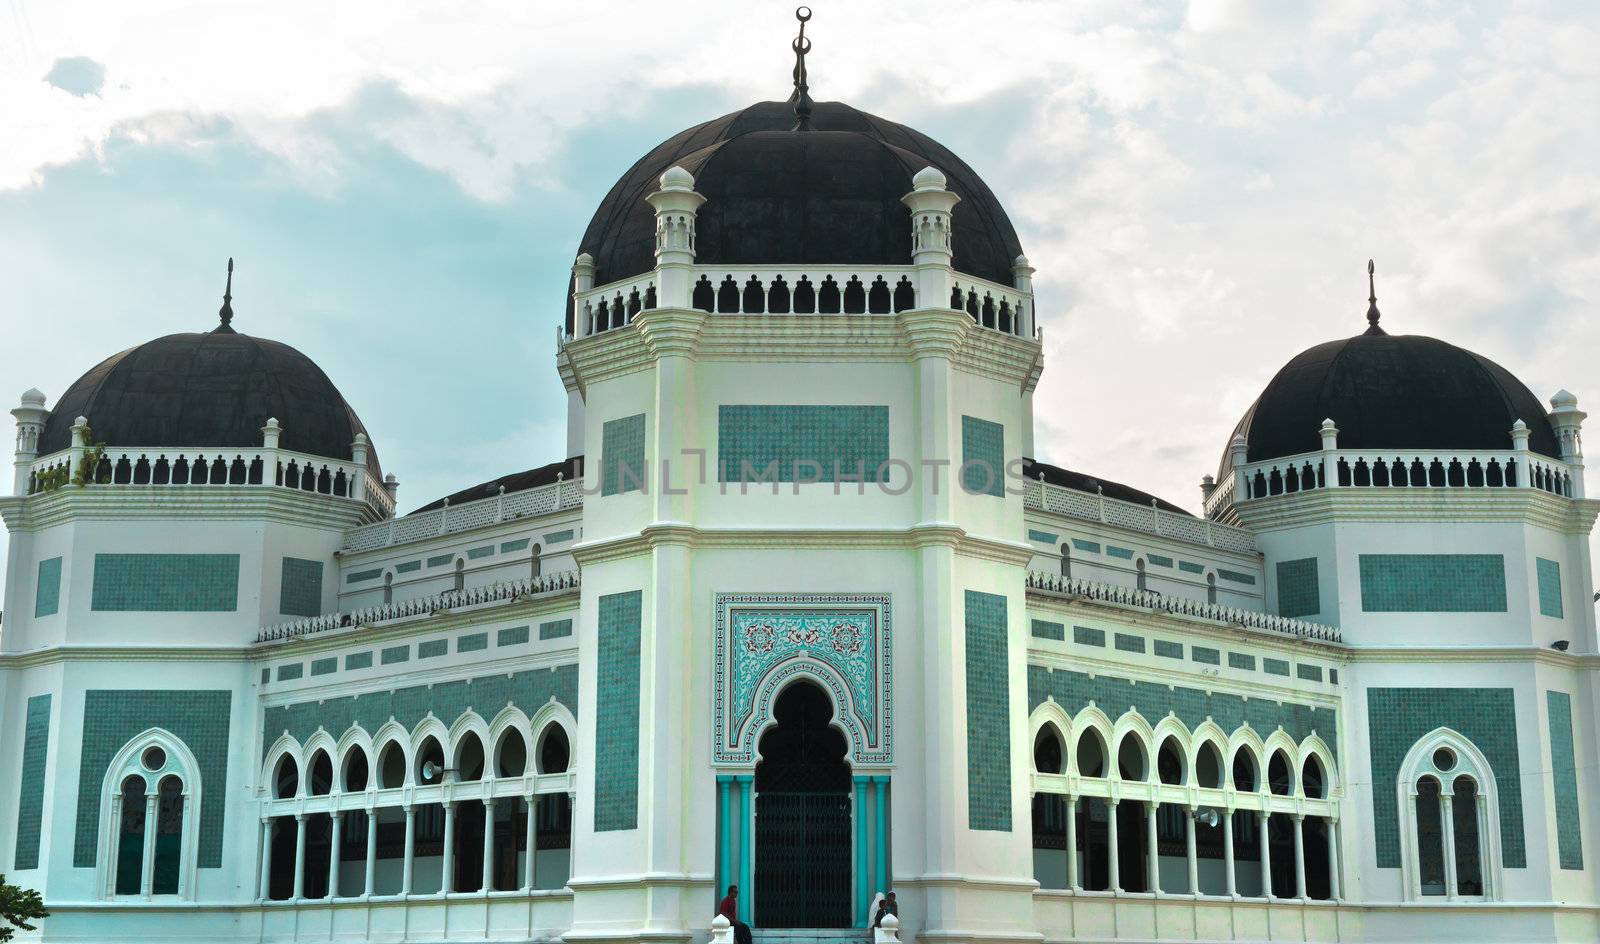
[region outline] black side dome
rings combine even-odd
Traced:
[[[762,102],[682,131],[647,153],[613,186],[593,216],[579,247],[595,259],[597,286],[654,269],[655,217],[644,197],[658,188],[658,176],[676,164],[696,175],[695,189],[709,198],[697,220],[697,262],[895,265],[910,263],[910,217],[900,199],[912,189],[911,176],[931,164],[946,175],[948,188],[962,198],[953,211],[954,269],[1008,286],[1012,283],[1012,265],[1022,250],[1014,229],[998,200],[980,177],[954,153],[922,133],[836,102],[815,103],[809,130],[797,131],[793,102]]]
[[[1487,358],[1432,337],[1369,333],[1314,346],[1291,359],[1272,379],[1235,428],[1234,435],[1246,436],[1248,460],[1254,462],[1320,450],[1319,428],[1324,419],[1332,419],[1338,428],[1338,445],[1341,449],[1500,450],[1511,447],[1510,429],[1519,418],[1530,428],[1530,450],[1557,459],[1559,448],[1546,411],[1536,396],[1510,372]],[[1226,446],[1219,468],[1218,482],[1226,482],[1233,469]]]
[[[349,462],[354,436],[366,428],[324,372],[308,357],[286,344],[228,331],[181,333],[159,338],[110,356],[73,383],[57,402],[44,427],[39,448],[42,455],[69,447],[72,424],[79,415],[87,418],[95,440],[120,447],[260,447],[265,420],[275,416],[283,426],[281,448]],[[369,449],[368,468],[381,480],[382,476],[375,449]]]

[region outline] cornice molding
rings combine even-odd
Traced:
[[[1530,524],[1572,534],[1589,535],[1600,512],[1600,499],[1567,499],[1537,489],[1509,488],[1498,489],[1346,487],[1313,490],[1234,503],[1233,512],[1243,526],[1259,532],[1338,521],[1374,522],[1514,522]]]
[[[1030,611],[1068,613],[1078,610],[1091,612],[1103,618],[1121,621],[1130,626],[1143,627],[1176,633],[1195,632],[1220,640],[1233,640],[1258,645],[1273,646],[1286,650],[1315,650],[1323,658],[1348,661],[1354,650],[1347,644],[1290,635],[1202,617],[1083,597],[1064,597],[1041,591],[1028,590],[1027,605]]]
[[[670,545],[693,548],[796,549],[916,549],[929,546],[947,546],[966,556],[1024,568],[1034,553],[1026,544],[968,534],[964,529],[949,523],[926,523],[907,528],[702,528],[682,522],[656,522],[644,528],[639,534],[616,537],[579,545],[572,551],[580,566],[640,555],[657,546]]]
[[[92,521],[166,518],[242,520],[271,520],[289,524],[344,530],[368,522],[370,516],[364,501],[272,486],[164,486],[98,485],[83,487],[69,485],[48,493],[0,498],[0,517],[11,531],[32,531],[74,520]]]

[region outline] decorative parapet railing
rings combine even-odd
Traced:
[[[1024,485],[1024,508],[1051,512],[1082,520],[1103,523],[1176,540],[1243,553],[1256,553],[1256,541],[1251,531],[1205,519],[1162,510],[1153,503],[1147,506],[1038,481],[1027,481]]]
[[[1516,488],[1535,489],[1563,497],[1577,497],[1574,469],[1568,463],[1525,450],[1463,451],[1372,450],[1334,449],[1239,465],[1234,470],[1235,481],[1219,484],[1205,502],[1208,518],[1220,514],[1235,502],[1330,488],[1438,488],[1470,490]]]
[[[1341,643],[1342,637],[1339,629],[1321,624],[1218,604],[1092,581],[1066,577],[1041,571],[1029,571],[1026,580],[1027,590],[1066,597],[1076,597],[1209,620],[1273,633],[1325,642]]]
[[[918,307],[916,282],[917,267],[911,265],[863,267],[842,264],[797,266],[733,266],[697,265],[693,269],[692,307],[711,313],[744,314],[816,314],[867,315],[890,314]],[[575,325],[579,337],[623,327],[641,312],[657,306],[658,275],[655,271],[573,294]],[[950,307],[967,312],[979,326],[1018,336],[1030,336],[1033,292],[953,272]]]
[[[578,480],[563,481],[510,493],[501,492],[497,496],[412,514],[350,529],[344,533],[342,551],[346,553],[371,550],[527,517],[539,516],[583,506],[582,482]]]
[[[388,487],[374,476],[364,462],[338,460],[275,448],[153,447],[76,446],[35,459],[28,470],[27,494],[37,494],[68,486],[122,485],[158,488],[212,488],[246,486],[272,486],[365,501],[377,517],[391,517],[396,503]],[[81,467],[86,460],[93,464],[93,470]]]
[[[360,608],[348,612],[326,614],[264,627],[255,639],[256,643],[280,642],[341,628],[352,627],[408,617],[428,615],[461,607],[568,593],[580,588],[580,571],[573,570],[494,583],[486,586],[446,591],[432,595]]]

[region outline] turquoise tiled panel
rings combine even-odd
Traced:
[[[455,556],[452,552],[428,557],[426,563],[429,568],[448,565],[455,561]]]
[[[469,549],[467,555],[468,559],[473,560],[481,559],[493,555],[496,551],[494,545],[489,545]]]
[[[1374,786],[1372,790],[1377,868],[1400,868],[1401,862],[1396,787],[1400,763],[1418,739],[1439,727],[1449,727],[1466,737],[1486,756],[1494,773],[1499,799],[1503,865],[1510,868],[1526,868],[1520,765],[1513,690],[1509,688],[1369,688],[1367,693],[1370,758]]]
[[[1099,553],[1101,550],[1101,545],[1097,542],[1074,538],[1072,543],[1075,550],[1091,553]]]
[[[496,647],[525,644],[530,640],[530,626],[524,626],[500,629],[497,634],[496,641]]]
[[[1029,540],[1053,545],[1057,542],[1059,538],[1057,534],[1033,529],[1028,529],[1028,536]]]
[[[1010,724],[1007,599],[1003,596],[970,590],[965,592],[965,664],[967,729],[968,805],[969,829],[1011,832]]]
[[[485,650],[488,646],[488,640],[487,631],[459,636],[456,641],[456,652],[472,652]]]
[[[1263,658],[1263,669],[1265,673],[1278,676],[1286,677],[1290,676],[1290,665],[1289,661],[1268,657]]]
[[[271,671],[270,667],[263,667],[261,671],[261,684],[263,685],[268,684],[271,680]]]
[[[529,538],[521,538],[516,540],[501,542],[499,549],[501,553],[506,553],[523,550],[527,548],[531,542]]]
[[[1150,565],[1168,568],[1174,567],[1174,559],[1162,555],[1152,554],[1147,554],[1146,559]]]
[[[1556,817],[1559,867],[1565,870],[1584,870],[1581,839],[1580,804],[1577,781],[1570,695],[1564,692],[1547,691],[1547,707]]]
[[[1209,717],[1229,733],[1247,723],[1262,736],[1282,725],[1288,735],[1298,742],[1314,731],[1328,743],[1338,757],[1336,712],[1332,709],[1260,697],[1245,698],[1238,695],[1170,685],[1165,682],[1140,682],[1109,675],[1028,665],[1029,712],[1051,696],[1071,717],[1092,700],[1113,719],[1134,708],[1152,723],[1172,711],[1190,730]]]
[[[228,806],[228,765],[232,692],[225,690],[90,690],[85,693],[84,718],[80,759],[73,865],[78,868],[95,868],[103,781],[111,760],[130,740],[151,727],[161,727],[182,741],[196,759],[202,786],[198,830],[197,865],[201,868],[220,868],[222,864],[224,814]]]
[[[1141,653],[1146,652],[1146,643],[1144,637],[1119,632],[1114,634],[1114,643],[1115,649],[1126,652]]]
[[[1337,669],[1329,669],[1329,680],[1331,684],[1339,684],[1339,673]]]
[[[304,668],[303,663],[295,663],[279,665],[277,668],[277,677],[278,681],[291,681],[301,679],[304,673]]]
[[[1202,564],[1186,561],[1179,561],[1178,566],[1180,571],[1197,574],[1203,574],[1205,569]]]
[[[373,654],[370,650],[366,652],[346,654],[344,667],[346,671],[369,669],[373,663]]]
[[[396,573],[406,573],[415,572],[420,570],[423,562],[420,559],[401,563],[395,566]]]
[[[1536,558],[1539,607],[1541,615],[1558,618],[1562,618],[1564,614],[1561,587],[1560,567],[1558,562],[1542,558]]]
[[[643,489],[647,472],[645,465],[645,416],[643,413],[604,422],[602,430],[602,497]]]
[[[1065,641],[1064,624],[1054,622],[1039,620],[1031,621],[1031,633],[1033,637],[1058,641]]]
[[[430,711],[448,725],[470,709],[485,718],[492,718],[510,702],[531,713],[554,697],[577,716],[578,673],[576,664],[427,684],[264,708],[262,742],[264,752],[285,731],[303,743],[321,726],[337,738],[354,725],[374,734],[392,715],[404,728],[413,729]]]
[[[239,556],[235,554],[95,554],[91,609],[97,611],[185,612],[230,612],[236,610],[239,578]]]
[[[323,562],[289,557],[283,557],[281,567],[279,612],[287,615],[314,616],[321,614],[322,600]]]
[[[57,614],[59,607],[60,581],[62,569],[62,560],[60,556],[40,561],[38,565],[34,617],[38,618]]]
[[[336,673],[338,666],[338,661],[337,657],[328,657],[313,660],[311,663],[311,676],[314,677]]]
[[[1220,653],[1218,649],[1209,647],[1191,646],[1191,658],[1193,662],[1214,665],[1220,665]]]
[[[870,483],[882,482],[883,466],[889,458],[889,413],[887,405],[748,405],[726,404],[719,406],[717,475],[720,482],[733,482],[817,480],[823,482],[859,480]]]
[[[1228,652],[1228,666],[1234,669],[1254,671],[1256,667],[1256,658],[1252,655],[1234,652]]]
[[[18,871],[37,869],[43,811],[44,786],[47,766],[52,695],[42,694],[27,699],[18,790],[19,800],[13,868]]]
[[[1276,573],[1279,615],[1286,617],[1302,617],[1320,613],[1320,592],[1317,557],[1277,562]]]
[[[1105,644],[1105,632],[1099,629],[1081,626],[1073,626],[1075,644],[1104,648]]]
[[[1105,550],[1107,555],[1115,558],[1124,559],[1132,559],[1134,555],[1134,550],[1112,545],[1107,545]]]
[[[561,543],[572,540],[575,532],[571,529],[566,529],[554,532],[547,533],[543,536],[545,545]]]
[[[572,633],[572,619],[562,619],[541,623],[539,630],[539,638],[543,640],[570,637]]]
[[[1361,554],[1358,559],[1363,610],[1369,612],[1506,612],[1507,602],[1503,556],[1489,554]]]
[[[374,568],[350,573],[346,575],[346,579],[347,585],[376,579],[382,576],[382,568]]]
[[[437,657],[448,653],[448,639],[437,639],[419,643],[417,649],[417,659],[423,659]]]
[[[962,487],[969,493],[1003,497],[1005,492],[1005,461],[1003,425],[963,414],[962,421],[962,465],[960,470]]]
[[[381,652],[381,664],[386,665],[404,663],[410,661],[410,645],[397,646],[384,648]]]
[[[1166,640],[1156,639],[1154,643],[1154,654],[1159,657],[1181,659],[1185,656],[1183,644]]]
[[[1256,579],[1253,575],[1221,568],[1217,568],[1217,574],[1218,578],[1224,580],[1241,584],[1252,585],[1256,584]]]
[[[631,830],[637,828],[639,777],[640,676],[642,619],[642,592],[628,591],[599,597],[595,767],[594,831]]]
[[[1299,679],[1307,681],[1321,682],[1323,679],[1323,671],[1320,666],[1305,664],[1301,663],[1296,666],[1296,674]]]

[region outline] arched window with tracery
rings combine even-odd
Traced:
[[[151,729],[126,744],[107,767],[101,816],[99,867],[102,894],[109,898],[193,897],[199,794],[199,772],[195,760],[182,741],[162,729]]]
[[[1441,728],[1418,740],[1405,757],[1397,786],[1403,823],[1402,855],[1407,893],[1411,899],[1492,899],[1497,895],[1499,862],[1498,819],[1494,774],[1484,755],[1468,739],[1451,729]]]

